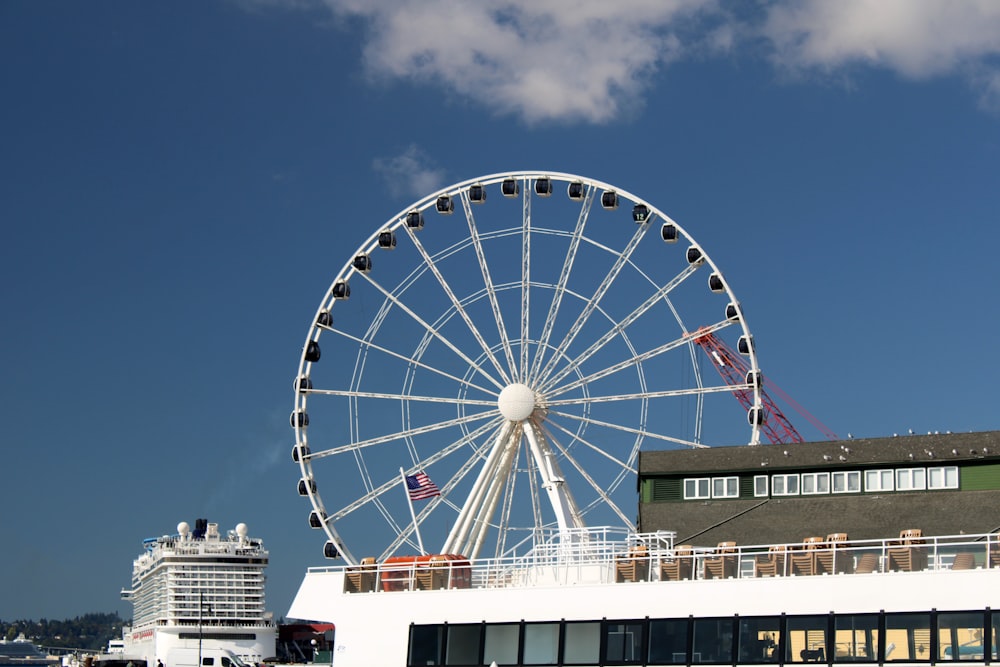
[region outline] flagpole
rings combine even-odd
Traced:
[[[427,555],[423,545],[419,527],[416,520],[415,513],[408,486],[405,473],[402,467],[399,468],[402,479],[404,491],[406,496],[418,543],[421,555]]]

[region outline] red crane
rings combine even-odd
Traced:
[[[768,393],[768,389],[775,393],[789,406],[804,417],[830,440],[838,440],[837,436],[775,385],[758,372],[755,377],[745,359],[711,331],[696,335],[694,340],[705,352],[726,383],[734,387],[733,394],[744,408],[749,412],[754,404],[754,393],[751,387],[755,384],[760,387],[761,400],[763,404],[765,418],[759,429],[770,443],[793,443],[805,441]]]

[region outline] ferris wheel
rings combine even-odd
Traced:
[[[321,300],[309,328],[294,384],[293,458],[300,468],[299,493],[311,501],[310,525],[326,533],[324,554],[356,565],[363,558],[419,553],[456,553],[471,558],[513,555],[545,534],[601,525],[635,530],[636,476],[639,450],[758,443],[765,416],[754,342],[739,302],[711,257],[683,228],[650,203],[610,184],[562,172],[499,173],[454,184],[413,203],[385,222],[345,260]],[[750,368],[743,386],[723,382],[697,340],[707,335],[730,342]],[[735,389],[750,397],[748,410],[732,397]]]

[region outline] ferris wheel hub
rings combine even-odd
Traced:
[[[535,392],[529,387],[521,383],[512,383],[504,388],[499,394],[498,405],[500,412],[507,420],[520,422],[528,418],[532,413],[536,406]]]

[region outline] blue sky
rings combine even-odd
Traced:
[[[699,0],[562,3],[515,0],[473,6],[448,0],[259,0],[167,3],[18,1],[0,3],[0,197],[3,328],[0,427],[4,444],[0,618],[64,618],[91,611],[132,611],[118,599],[142,540],[203,516],[229,529],[241,520],[270,547],[269,606],[283,616],[307,566],[320,564],[321,539],[305,524],[309,506],[294,492],[299,470],[290,461],[291,384],[311,318],[331,279],[364,239],[408,203],[451,183],[506,170],[561,170],[616,184],[656,205],[684,226],[712,255],[740,296],[767,375],[836,433],[866,438],[913,431],[976,431],[998,429],[996,380],[1000,367],[992,347],[1000,316],[988,297],[1000,278],[995,249],[1000,236],[1000,10],[996,3],[868,0],[739,3]]]

